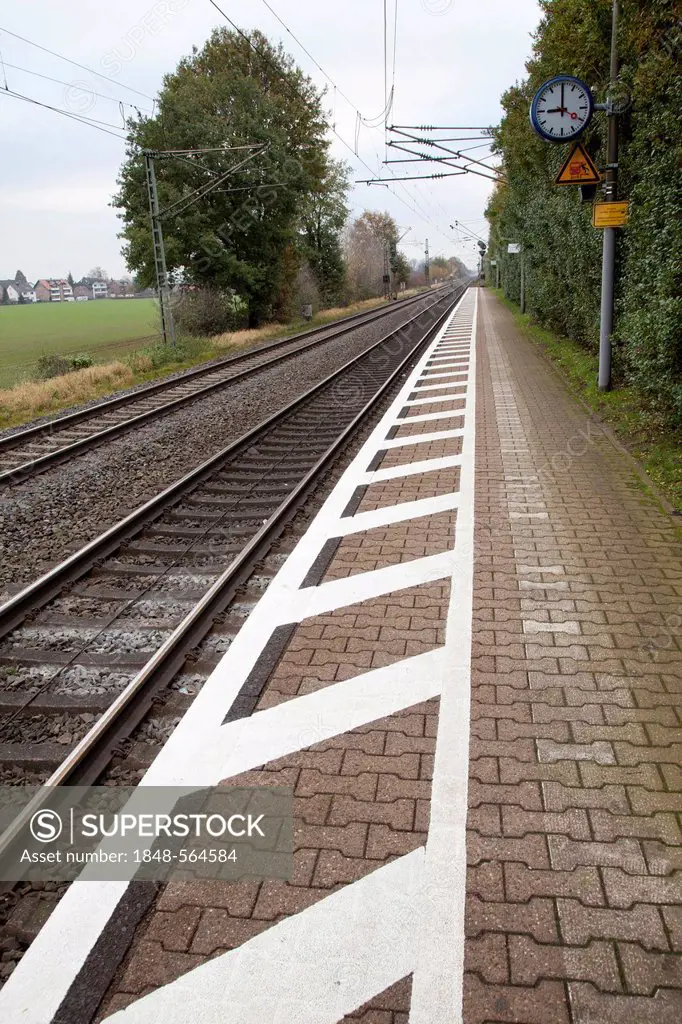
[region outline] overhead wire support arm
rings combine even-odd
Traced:
[[[453,126],[449,125],[443,126],[424,124],[426,125],[390,125],[388,130],[396,130],[405,129],[409,130],[432,131],[438,130],[439,131],[491,131],[495,126],[491,125],[481,126]]]
[[[425,139],[401,131],[399,134],[404,136],[407,141],[413,144],[417,144],[429,146],[440,150],[468,163],[479,165],[489,170],[495,170],[482,161],[469,157],[464,157],[461,152],[444,145],[437,140]],[[388,144],[401,149],[401,144],[395,140]],[[431,159],[428,156],[424,159]]]
[[[445,158],[438,157],[434,158],[429,154],[422,154],[406,147],[405,145],[393,142],[393,147],[406,153],[411,157],[418,157],[425,162],[439,162],[444,166],[449,166],[458,170],[462,173],[470,173],[494,181],[504,181],[503,176],[487,165],[482,165],[492,173],[487,174],[481,171],[468,166],[472,159],[463,156],[459,157],[455,154]],[[453,162],[456,158],[464,161],[465,166]]]
[[[438,179],[453,176],[459,176],[467,172],[462,169],[458,171],[425,175],[393,177],[389,179],[374,178],[376,179],[355,179],[355,184],[364,184],[368,185],[377,184],[386,184],[391,181],[423,180]]]
[[[225,172],[217,172],[218,176],[215,180],[197,188],[186,196],[182,197],[165,209],[159,214],[160,218],[164,218],[169,214],[173,212],[177,214],[183,211],[210,193],[226,180],[231,174],[237,171],[257,155],[255,151]],[[268,146],[261,146],[257,153],[261,152]]]

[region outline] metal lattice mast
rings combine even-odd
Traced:
[[[154,260],[160,311],[161,327],[164,344],[170,339],[171,344],[174,348],[176,343],[174,325],[170,301],[170,292],[162,227],[161,225],[154,162],[154,152],[145,150],[144,155],[145,171],[149,197]]]

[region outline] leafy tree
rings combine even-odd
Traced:
[[[340,298],[345,280],[345,266],[341,243],[341,232],[348,216],[346,199],[349,188],[349,167],[345,162],[329,160],[324,178],[316,189],[305,198],[301,218],[301,247],[302,253],[314,275],[318,291],[323,302],[331,304]]]
[[[392,269],[397,270],[397,241],[398,233],[395,221],[387,212],[365,211],[349,228],[345,244],[349,289],[352,297],[362,299],[382,294],[384,287],[383,280],[386,249],[394,265]],[[400,267],[401,276],[405,269],[401,262]]]
[[[397,251],[392,262],[392,268],[395,278],[396,284],[407,284],[409,280],[411,272],[410,264],[406,256],[402,252]]]
[[[75,284],[73,276],[70,270],[67,276],[67,278],[68,284],[73,288]]]
[[[27,279],[21,270],[17,270],[14,277],[14,281],[18,284],[24,286],[28,286],[28,282]]]
[[[320,94],[280,46],[274,46],[257,30],[246,38],[222,28],[214,31],[204,47],[181,60],[176,71],[166,76],[155,117],[140,117],[130,122],[127,158],[119,177],[119,190],[113,201],[123,221],[124,253],[129,267],[147,287],[154,283],[154,267],[142,149],[221,149],[217,152],[204,152],[201,159],[157,159],[156,168],[161,210],[187,197],[194,190],[216,180],[214,175],[235,168],[224,184],[194,204],[163,219],[169,271],[185,281],[221,290],[233,290],[247,299],[251,326],[287,305],[300,262],[296,254],[301,210],[311,194],[322,191],[330,168]],[[225,153],[225,147],[258,144],[267,147],[239,168],[246,152]]]

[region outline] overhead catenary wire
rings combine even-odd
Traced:
[[[127,141],[127,135],[119,134],[118,126],[110,125],[106,126],[107,122],[99,122],[94,119],[65,110],[13,91],[14,90],[0,90],[0,95],[11,97],[57,113],[70,119],[105,133],[122,141]],[[116,131],[111,130],[113,127]]]
[[[4,86],[4,90],[8,90],[8,82],[6,72],[6,67],[2,53],[0,49],[0,65],[2,69]]]
[[[74,88],[79,86],[71,82],[64,81],[24,67],[5,62],[3,66],[53,83],[62,85],[68,88]],[[148,108],[143,108],[132,102],[123,100],[113,96],[108,96],[93,90],[88,86],[88,92],[94,97],[116,103],[122,103],[126,106],[130,106],[137,111],[152,114],[152,110]],[[6,79],[5,81],[5,89],[7,89]]]
[[[105,81],[111,84],[111,78],[86,65],[82,64],[52,50],[5,28],[0,25],[0,32],[3,32],[51,55],[96,76]],[[122,82],[117,80],[116,85],[126,90],[141,96],[155,102],[155,98],[134,88],[129,86]]]

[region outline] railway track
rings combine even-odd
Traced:
[[[422,294],[366,313],[355,314],[339,322],[300,333],[188,371],[173,379],[160,381],[91,406],[0,438],[0,487],[18,483],[119,436],[141,424],[171,412],[263,370],[383,318],[401,308],[424,304],[426,297]]]
[[[384,338],[107,531],[0,607],[0,782],[15,784],[89,784],[102,776],[114,754],[142,722],[157,696],[171,684],[176,688],[161,720],[145,724],[152,748],[162,741],[225,649],[269,577],[253,578],[253,571],[349,438],[421,349],[450,310],[459,293],[442,296],[426,311],[417,312],[404,327],[388,332]],[[198,675],[187,669],[188,654],[197,650]],[[233,600],[241,585],[250,577],[248,598]],[[143,770],[145,757],[127,763]]]

